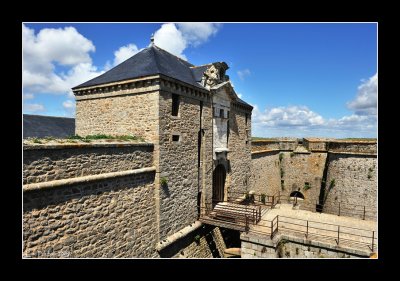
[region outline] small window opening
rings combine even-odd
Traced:
[[[173,135],[172,137],[172,141],[177,142],[179,142],[180,138],[180,136],[178,135]]]
[[[220,109],[220,113],[219,114],[220,118],[224,118],[224,110],[222,109]]]
[[[179,95],[173,94],[172,95],[172,116],[178,116],[179,110]]]

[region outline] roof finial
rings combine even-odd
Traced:
[[[150,41],[151,39],[151,44],[153,47],[154,43],[154,33],[152,33],[151,37]]]

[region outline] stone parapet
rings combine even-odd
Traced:
[[[23,166],[23,184],[34,184],[86,176],[133,170],[153,166],[153,144],[147,143],[86,143],[84,144],[52,144],[24,145]]]

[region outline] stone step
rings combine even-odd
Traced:
[[[241,256],[241,248],[228,248],[224,250],[224,256],[228,258],[231,257],[236,257]]]

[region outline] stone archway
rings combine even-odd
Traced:
[[[304,194],[299,191],[294,191],[290,193],[290,199],[293,200],[293,206],[298,206],[298,201],[301,201],[305,199]]]
[[[302,193],[299,191],[294,191],[290,193],[290,197],[293,198],[299,198],[304,200],[305,198],[303,194],[304,193]]]
[[[213,173],[213,191],[212,202],[213,207],[219,202],[224,201],[224,194],[226,175],[226,170],[224,166],[225,165],[220,164],[218,165],[217,165]]]

